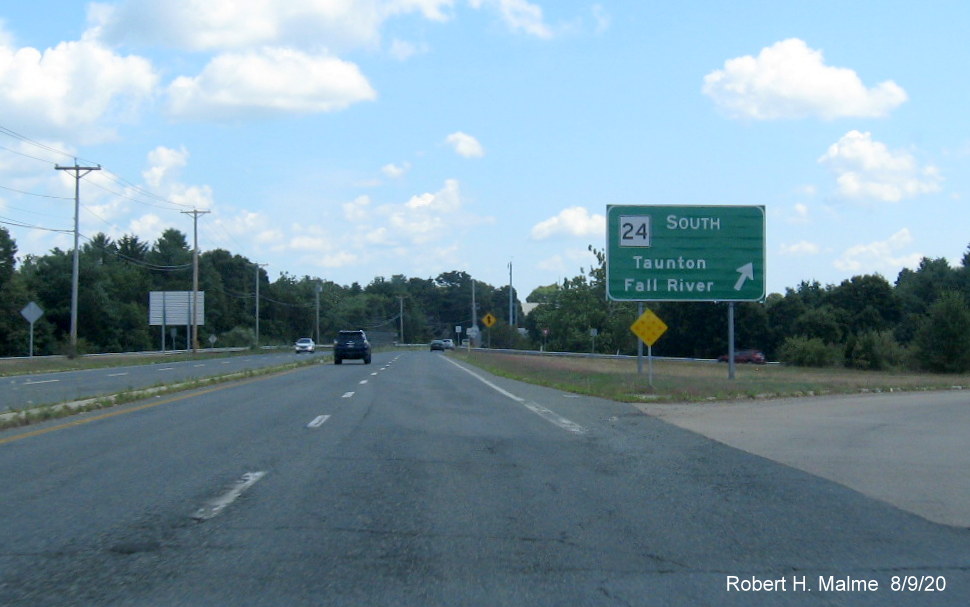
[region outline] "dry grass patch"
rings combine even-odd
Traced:
[[[728,379],[728,365],[705,362],[654,360],[653,387],[649,383],[647,360],[642,374],[637,374],[637,360],[544,356],[476,351],[471,353],[459,352],[456,356],[497,375],[577,393],[630,402],[674,402],[708,400],[727,400],[816,395],[822,394],[947,389],[955,387],[970,387],[970,375],[961,376],[906,373],[872,372],[836,368],[828,369],[795,368],[778,365],[737,365],[735,380]]]

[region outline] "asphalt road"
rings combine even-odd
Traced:
[[[122,366],[101,369],[12,376],[0,379],[0,413],[13,409],[58,403],[166,384],[182,382],[205,377],[230,374],[248,369],[256,369],[284,364],[294,360],[302,360],[309,356],[321,356],[320,352],[313,354],[297,354],[290,352],[280,353],[239,356],[190,361],[160,361],[154,364]]]
[[[417,605],[966,605],[970,599],[970,530],[934,523],[831,481],[715,441],[644,414],[627,405],[586,398],[488,376],[435,352],[375,354],[374,364],[323,365],[147,401],[25,429],[0,432],[3,497],[0,512],[0,605]]]

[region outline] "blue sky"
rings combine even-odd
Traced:
[[[54,164],[101,164],[81,182],[81,234],[135,235],[150,243],[171,226],[191,235],[190,209],[210,211],[198,220],[201,249],[225,248],[266,266],[272,280],[281,273],[365,284],[377,276],[431,277],[458,269],[497,286],[507,283],[510,260],[521,299],[536,287],[574,276],[593,262],[586,246],[604,247],[607,204],[755,204],[767,207],[768,292],[782,292],[806,279],[832,285],[857,274],[878,273],[890,280],[925,256],[959,263],[970,242],[970,84],[964,72],[970,61],[970,5],[965,2],[687,2],[474,0],[122,0],[93,3],[36,0],[0,7],[0,222],[12,232],[22,255],[72,247],[72,220],[73,179]]]

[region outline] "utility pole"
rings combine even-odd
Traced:
[[[316,344],[320,346],[320,315],[319,311],[320,301],[320,294],[323,288],[321,284],[318,283],[315,290],[316,292],[316,335]]]
[[[74,239],[72,283],[70,346],[72,356],[77,354],[78,295],[79,273],[79,183],[81,178],[93,171],[101,170],[101,166],[89,167],[79,167],[75,158],[75,166],[65,166],[55,165],[55,170],[74,171],[75,185]]]
[[[400,343],[402,346],[405,342],[404,337],[404,315],[403,296],[399,296],[399,315],[400,337]]]
[[[510,261],[508,265],[509,269],[509,314],[508,318],[510,327],[515,328],[515,323],[513,301],[512,271],[512,262]]]
[[[265,263],[263,264],[256,263],[255,306],[255,325],[256,347],[259,348],[260,341],[259,340],[259,305],[260,307],[259,299],[260,269],[270,264]]]
[[[182,211],[182,214],[193,215],[194,233],[193,270],[193,292],[192,315],[192,352],[196,353],[198,346],[198,259],[199,253],[197,231],[198,219],[199,215],[207,214],[211,211],[204,211],[194,210],[192,211]]]

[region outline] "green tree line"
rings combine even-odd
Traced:
[[[421,344],[440,337],[456,338],[455,327],[463,326],[463,335],[472,324],[472,279],[466,272],[446,272],[435,278],[377,277],[364,287],[357,283],[345,286],[310,276],[297,277],[284,273],[272,282],[265,270],[249,259],[219,248],[199,254],[199,290],[205,293],[205,323],[199,327],[199,344],[208,347],[210,336],[216,336],[216,346],[256,346],[256,296],[259,292],[259,344],[289,344],[301,337],[316,337],[318,317],[320,340],[326,343],[338,330],[364,328],[380,341],[397,341],[403,323],[404,341]],[[127,235],[115,241],[100,233],[79,248],[78,353],[159,350],[162,345],[161,327],[149,326],[149,293],[153,291],[192,291],[193,252],[184,233],[168,228],[154,244]],[[55,249],[42,256],[28,255],[18,261],[16,244],[6,229],[0,226],[0,356],[23,356],[29,352],[29,325],[19,312],[32,300],[45,311],[34,327],[34,354],[68,354],[73,252]],[[493,310],[496,316],[508,317],[508,285],[498,288],[475,280],[475,294],[478,310]],[[187,327],[170,327],[176,336],[166,335],[169,349],[190,348]],[[516,315],[521,318],[521,307],[516,302]]]
[[[435,338],[463,336],[488,311],[499,320],[482,335],[483,345],[563,351],[634,354],[638,344],[629,327],[637,317],[637,304],[606,300],[605,254],[590,246],[599,263],[557,284],[536,288],[525,300],[535,308],[526,316],[513,289],[513,323],[509,318],[509,286],[495,287],[456,270],[433,278],[377,277],[367,284],[340,285],[311,276],[295,277],[284,272],[274,281],[253,261],[220,248],[199,254],[199,290],[205,292],[205,324],[198,329],[201,346],[215,335],[217,346],[256,346],[256,293],[259,286],[259,344],[287,344],[302,336],[316,337],[317,322],[324,343],[342,328],[362,328],[386,342],[403,338],[406,343],[424,343]],[[736,346],[762,349],[769,359],[804,365],[845,366],[875,370],[905,367],[941,372],[970,371],[970,247],[956,268],[945,259],[924,258],[916,270],[904,269],[892,284],[878,274],[855,276],[835,286],[803,281],[783,294],[772,293],[764,303],[742,303],[735,306]],[[154,351],[161,347],[160,327],[148,326],[149,292],[192,290],[192,252],[185,233],[169,228],[152,244],[127,235],[115,241],[100,233],[80,248],[78,352]],[[35,325],[34,345],[36,354],[66,353],[70,328],[72,252],[55,249],[45,255],[17,257],[17,245],[5,228],[0,227],[0,356],[22,356],[28,352],[29,326],[19,311],[32,300],[46,312]],[[653,348],[656,355],[711,358],[727,352],[727,304],[665,302],[648,305],[670,327]],[[189,347],[186,327],[177,328],[173,348]],[[472,312],[473,291],[478,309]]]
[[[735,340],[738,347],[763,349],[769,359],[809,366],[839,366],[875,370],[906,368],[943,372],[970,372],[970,247],[958,267],[952,267],[946,259],[923,259],[916,270],[902,269],[893,285],[879,274],[855,276],[835,286],[803,281],[783,294],[770,294],[764,303],[740,303],[735,305]],[[590,246],[599,264],[558,285],[536,289],[526,300],[537,305],[525,321],[532,341],[549,350],[632,354],[638,343],[629,328],[637,316],[637,304],[606,301],[605,255]],[[669,327],[653,348],[654,355],[712,359],[727,352],[728,304],[665,302],[648,305]]]

